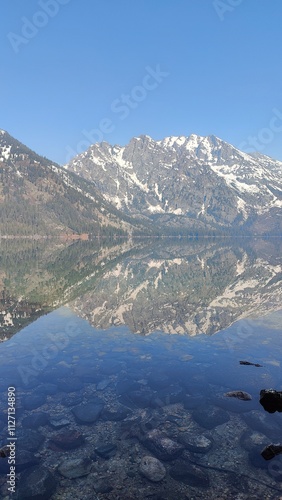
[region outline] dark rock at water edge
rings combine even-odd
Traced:
[[[31,414],[24,418],[23,417],[22,424],[21,422],[23,428],[36,429],[41,426],[47,426],[49,422],[50,416],[48,413],[44,412],[37,412]]]
[[[196,487],[202,487],[207,488],[210,484],[209,475],[208,477],[207,471],[203,471],[198,467],[194,465],[190,464],[186,462],[182,462],[178,461],[170,470],[170,474],[172,478],[185,484]]]
[[[271,444],[267,446],[261,451],[261,456],[266,460],[270,460],[274,458],[277,454],[278,455],[282,453],[282,445],[280,444]]]
[[[171,439],[156,429],[151,430],[141,440],[142,444],[148,449],[160,460],[168,461],[176,458],[180,456],[184,449],[184,446]]]
[[[72,412],[75,417],[76,421],[80,424],[82,424],[86,425],[91,424],[97,421],[104,407],[104,406],[102,402],[100,403],[91,402],[72,408]]]
[[[261,390],[260,393],[260,403],[267,412],[272,413],[278,412],[282,412],[282,391],[278,391],[271,389],[267,390]]]
[[[45,404],[47,400],[47,398],[45,394],[32,394],[25,397],[24,397],[23,401],[23,405],[24,409],[29,411],[32,410],[36,409]]]
[[[32,452],[36,452],[44,442],[45,438],[43,435],[36,431],[29,429],[20,429],[17,433],[17,449],[19,450],[21,449]]]
[[[89,474],[91,470],[92,462],[89,458],[76,458],[72,459],[66,459],[59,465],[58,470],[61,475],[67,478],[72,479],[85,476]]]
[[[46,500],[50,499],[55,492],[57,485],[57,481],[53,475],[47,468],[43,467],[35,467],[25,473],[23,477],[20,481],[18,486],[16,490],[15,499],[18,500]]]
[[[63,450],[68,450],[77,448],[83,445],[85,441],[84,437],[83,436],[79,431],[70,429],[68,431],[57,434],[51,437],[50,441],[53,443],[58,447]]]
[[[210,430],[229,421],[230,418],[227,412],[211,406],[193,411],[192,416],[195,422],[199,424],[200,426]]]

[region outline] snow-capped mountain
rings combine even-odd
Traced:
[[[214,136],[203,137],[192,134],[188,137],[169,137],[157,142],[148,136],[135,137],[124,147],[111,145],[105,142],[94,144],[86,151],[73,159],[65,168],[93,182],[106,200],[125,213],[130,214],[140,214],[156,218],[161,222],[171,224],[207,226],[214,227],[253,227],[259,232],[263,232],[270,227],[275,230],[281,229],[282,199],[282,163],[263,155],[247,154]]]

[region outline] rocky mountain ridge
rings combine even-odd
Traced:
[[[214,136],[203,137],[193,134],[188,137],[169,137],[157,142],[148,136],[134,137],[127,146],[112,146],[105,142],[94,144],[85,152],[74,158],[65,168],[92,182],[106,200],[124,213],[141,215],[157,219],[159,224],[182,227],[217,228],[241,228],[263,233],[270,227],[276,232],[281,230],[282,188],[282,163],[264,155],[247,154]]]

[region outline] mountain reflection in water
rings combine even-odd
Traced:
[[[281,240],[245,240],[241,241],[206,239],[181,242],[165,239],[152,243],[141,241],[100,246],[97,242],[78,242],[68,246],[58,243],[48,242],[32,244],[26,241],[23,249],[13,242],[7,242],[0,248],[1,260],[2,292],[0,322],[2,338],[6,338],[44,313],[66,304],[77,314],[84,318],[97,328],[106,329],[112,326],[126,325],[134,333],[148,334],[158,330],[166,333],[191,335],[216,333],[243,317],[257,317],[281,308],[282,288]]]
[[[83,500],[169,500],[195,498],[204,499],[279,499],[282,494],[282,455],[269,458],[273,443],[281,443],[282,413],[268,414],[259,403],[261,389],[281,389],[281,356],[282,352],[281,325],[281,244],[279,240],[236,242],[213,240],[173,242],[166,238],[151,245],[143,241],[99,246],[98,242],[79,242],[72,245],[25,242],[21,248],[10,241],[1,246],[1,324],[5,340],[0,347],[0,498],[9,498],[7,487],[8,459],[6,452],[8,441],[7,390],[14,387],[16,400],[17,476],[16,500],[38,498],[54,500],[76,498]],[[261,454],[266,448],[267,460]]]

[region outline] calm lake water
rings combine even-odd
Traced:
[[[282,316],[282,275],[281,240],[227,240],[175,241],[165,239],[154,242],[117,242],[101,245],[97,242],[79,242],[69,245],[53,242],[3,242],[0,249],[1,302],[0,385],[0,412],[1,450],[8,444],[15,447],[16,476],[15,493],[9,491],[11,467],[8,457],[0,457],[0,498],[33,499],[165,500],[184,499],[279,499],[282,495],[282,454],[266,462],[260,452],[271,443],[282,443],[282,414],[265,412],[259,401],[261,389],[281,390]],[[229,391],[244,391],[246,400],[225,396]],[[242,360],[253,364],[240,364]]]

